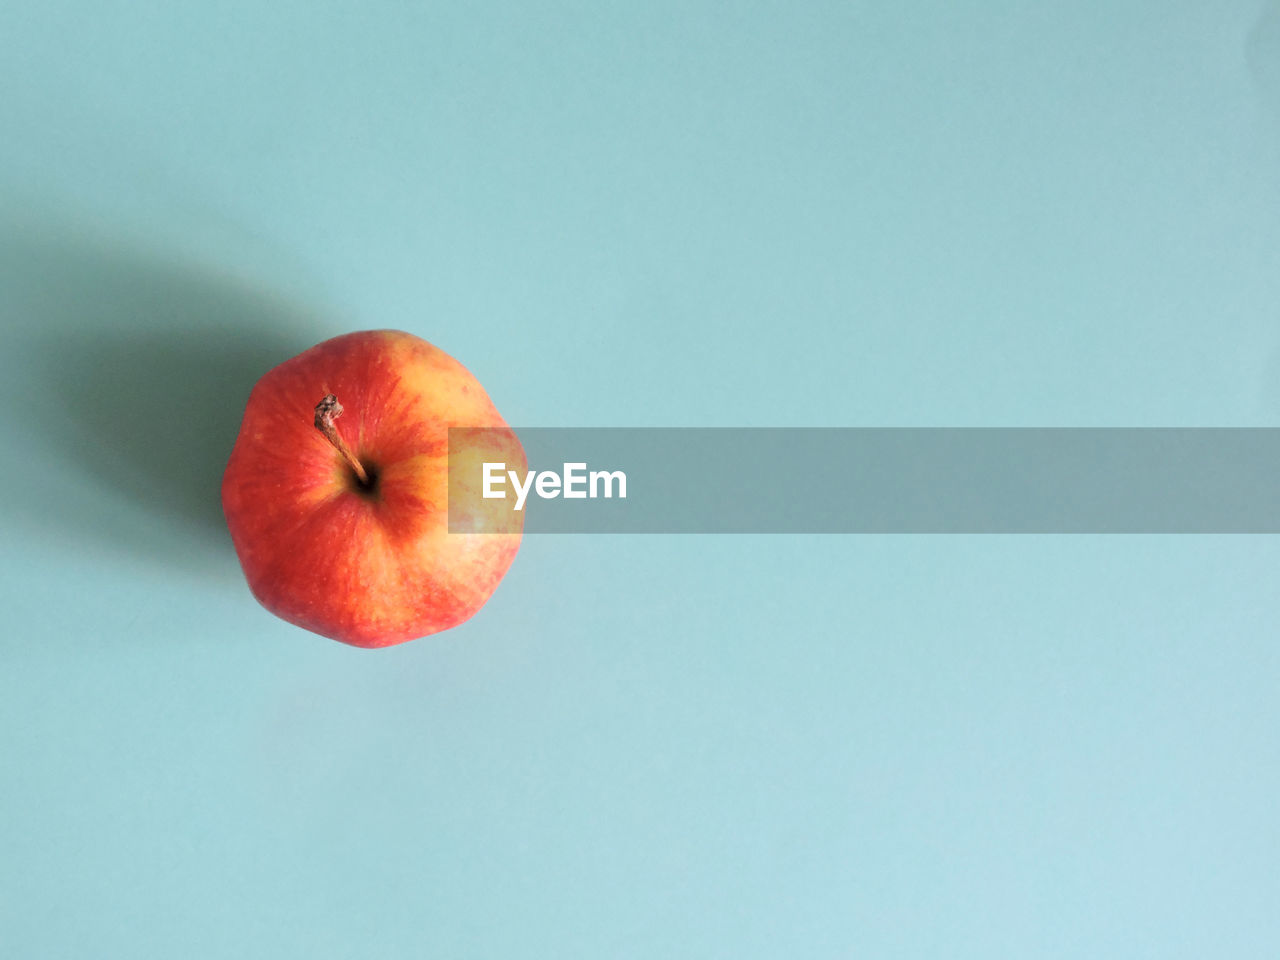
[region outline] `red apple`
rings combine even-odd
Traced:
[[[503,500],[474,501],[478,508],[496,512],[491,534],[448,532],[448,428],[475,427],[485,449],[470,450],[470,459],[525,465],[524,450],[477,380],[453,358],[415,335],[385,330],[352,333],[323,342],[266,373],[254,387],[222,482],[222,503],[231,536],[250,589],[262,605],[285,620],[325,636],[360,647],[388,646],[447,629],[467,620],[485,604],[511,564],[521,542],[521,517]]]

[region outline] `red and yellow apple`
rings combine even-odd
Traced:
[[[521,520],[505,500],[475,500],[478,509],[494,511],[493,523],[472,524],[471,529],[498,529],[506,532],[449,533],[449,427],[472,427],[481,447],[466,450],[469,462],[487,459],[525,466],[524,450],[475,377],[449,355],[410,333],[383,330],[352,333],[323,342],[267,372],[254,387],[222,482],[222,504],[233,542],[252,593],[263,606],[288,622],[360,648],[389,646],[447,629],[467,620],[485,604],[512,563],[521,541]]]

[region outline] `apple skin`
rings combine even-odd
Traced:
[[[470,453],[525,468],[525,452],[476,379],[452,357],[418,337],[396,330],[353,332],[324,342],[268,371],[253,388],[222,482],[222,504],[232,539],[251,592],[265,608],[287,621],[343,643],[366,648],[393,645],[454,627],[474,615],[490,597],[514,559],[521,541],[522,514],[512,513],[505,501],[483,501],[482,509],[506,512],[491,528],[503,533],[448,533],[448,427],[481,427],[486,449]],[[333,424],[348,447],[374,479],[371,489],[362,488],[352,467],[315,426],[315,406],[327,394],[335,394],[345,411]]]

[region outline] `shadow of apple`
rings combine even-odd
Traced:
[[[264,372],[330,334],[302,308],[201,268],[136,250],[116,249],[71,237],[0,236],[0,313],[9,325],[5,337],[15,345],[3,392],[7,423],[42,474],[0,480],[30,512],[23,518],[40,530],[95,539],[167,563],[206,567],[211,543],[231,549],[220,507],[220,480],[251,387]]]

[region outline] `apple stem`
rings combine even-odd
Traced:
[[[328,394],[316,405],[314,423],[317,430],[336,448],[356,474],[362,486],[369,486],[369,477],[364,468],[338,433],[334,424],[335,420],[343,414],[344,410],[334,394]]]

